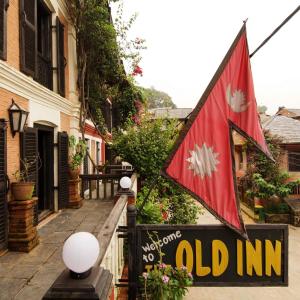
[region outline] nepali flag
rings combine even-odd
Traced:
[[[163,175],[175,182],[203,204],[214,216],[246,238],[247,236],[240,210],[237,189],[234,162],[234,148],[232,136],[233,129],[255,144],[262,152],[271,158],[262,130],[259,120],[254,90],[246,34],[246,28],[245,23],[241,29],[211,81],[191,115],[186,125],[182,130],[178,139],[163,169]]]

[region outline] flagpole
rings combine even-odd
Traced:
[[[268,42],[283,26],[300,10],[300,5],[282,22],[263,42],[256,48],[257,49],[250,54],[250,58]]]

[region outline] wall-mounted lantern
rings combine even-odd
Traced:
[[[12,103],[8,110],[9,114],[10,125],[13,137],[14,135],[15,137],[16,132],[23,132],[29,113],[29,112],[24,109],[17,104],[16,104],[14,100],[12,98]]]

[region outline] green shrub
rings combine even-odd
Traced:
[[[142,119],[139,127],[129,120],[124,131],[120,131],[114,134],[114,139],[112,149],[126,161],[132,164],[139,175],[140,175],[144,185],[140,193],[138,193],[137,205],[138,209],[147,195],[154,179],[156,184],[149,196],[145,205],[138,218],[138,222],[149,224],[165,223],[176,224],[191,224],[196,223],[197,217],[200,210],[199,207],[191,197],[180,188],[172,182],[160,176],[160,172],[171,150],[178,132],[178,122],[163,119],[151,120],[147,116]]]
[[[179,188],[174,184],[162,178],[161,177],[156,186],[152,190],[141,212],[138,217],[138,222],[145,224],[158,224],[162,223],[171,224],[196,224],[198,215],[201,211],[200,206],[196,204],[194,199]],[[142,189],[137,198],[137,208],[140,209],[142,204],[149,192],[149,188],[146,184]]]
[[[127,123],[124,130],[120,131],[114,133],[114,141],[113,139],[112,149],[126,161],[132,164],[137,172],[141,177],[149,182],[154,178],[157,178],[161,169],[167,158],[173,145],[175,138],[177,135],[177,130],[176,126],[178,122],[160,119],[156,120],[151,120],[146,116],[141,121],[140,125],[136,126],[130,119]]]

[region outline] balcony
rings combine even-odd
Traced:
[[[109,174],[105,175],[88,175],[82,179],[87,181],[92,193],[86,193],[83,206],[79,209],[65,209],[42,222],[38,227],[38,231],[40,238],[40,244],[29,253],[9,252],[0,257],[0,284],[2,287],[1,297],[4,299],[41,299],[46,293],[57,278],[66,272],[64,264],[62,260],[62,249],[64,242],[71,234],[81,231],[86,231],[94,234],[99,241],[100,245],[100,254],[95,265],[95,270],[99,269],[104,270],[108,273],[106,285],[110,289],[109,293],[112,294],[122,274],[124,264],[123,247],[123,239],[118,238],[117,228],[126,225],[126,212],[127,196],[116,194],[119,183],[120,175],[114,174],[110,179]],[[106,198],[96,199],[97,193],[95,186],[94,180],[99,186],[100,195],[104,195],[104,190],[107,190]],[[134,188],[136,189],[136,179],[134,175],[132,178]],[[104,176],[105,178],[97,178],[94,176]],[[90,195],[94,196],[89,199]]]
[[[38,52],[37,59],[37,72],[36,81],[51,90],[53,89],[53,76],[51,60],[44,57],[39,53]]]

